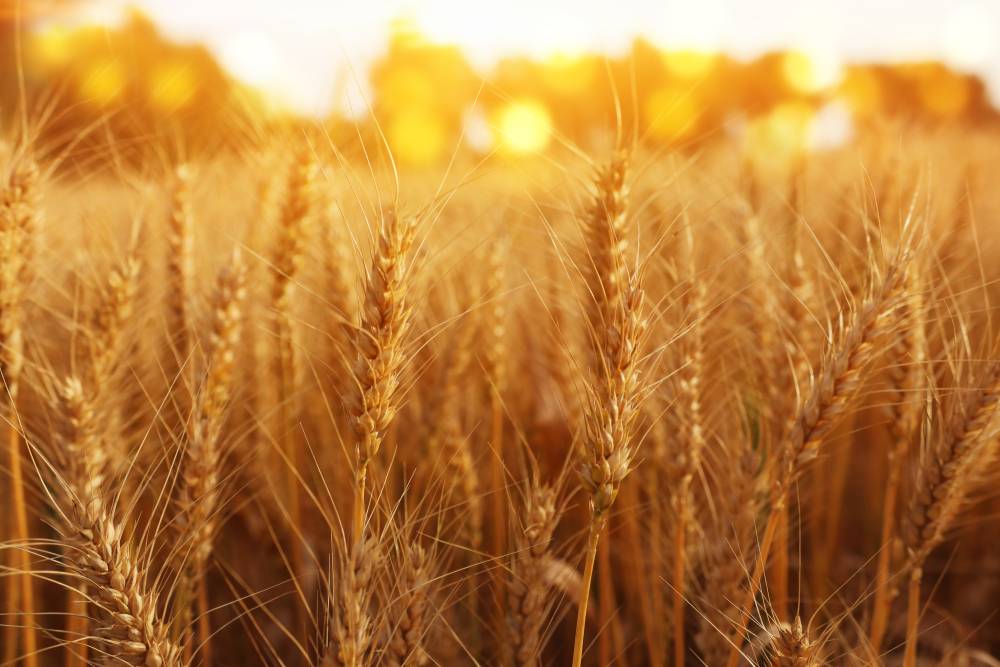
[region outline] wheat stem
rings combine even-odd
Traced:
[[[678,519],[675,530],[674,541],[673,604],[672,614],[673,630],[674,664],[680,667],[684,665],[686,651],[685,646],[684,598],[685,592],[685,559],[687,523],[684,518],[687,508],[686,501],[682,501],[682,505],[679,509]]]
[[[600,535],[604,525],[604,519],[597,519],[590,522],[588,538],[585,554],[585,564],[581,582],[580,595],[575,630],[572,667],[580,667],[582,663],[587,614],[591,586]]]
[[[909,577],[906,623],[906,634],[903,663],[903,667],[916,667],[917,661],[917,651],[920,599],[920,592],[922,576],[922,568],[918,567],[912,570]]]

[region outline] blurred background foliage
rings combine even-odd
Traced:
[[[348,158],[361,156],[361,148],[381,130],[398,161],[413,167],[439,165],[461,145],[473,154],[535,155],[561,143],[590,146],[614,126],[619,112],[625,131],[648,144],[692,151],[724,135],[739,134],[754,154],[776,156],[832,145],[886,122],[983,125],[998,121],[982,81],[934,62],[833,66],[799,52],[770,53],[750,61],[738,61],[719,53],[662,50],[636,39],[628,53],[614,58],[590,53],[543,58],[507,57],[485,72],[475,70],[458,48],[427,41],[404,21],[396,23],[383,54],[353,86],[365,91],[358,108],[333,114],[318,123]],[[44,0],[30,5],[34,12],[16,19],[13,0],[0,0],[0,112],[5,127],[16,125],[23,114],[48,150],[73,158],[65,162],[82,169],[98,168],[109,161],[140,161],[164,139],[186,155],[238,149],[269,133],[298,125],[317,126],[317,118],[301,118],[268,95],[232,79],[203,46],[171,43],[147,17],[135,12],[118,27],[71,27],[49,19],[73,4],[67,0]],[[23,85],[27,103],[21,110],[19,86]]]

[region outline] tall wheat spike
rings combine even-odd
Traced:
[[[414,237],[415,224],[413,219],[401,217],[393,208],[382,211],[376,249],[368,270],[361,324],[356,335],[357,360],[354,373],[358,388],[353,411],[356,435],[355,454],[355,479],[353,517],[353,535],[356,542],[362,539],[365,514],[365,488],[369,465],[381,446],[389,426],[399,407],[400,374],[406,357],[405,336],[410,325],[412,309],[407,300],[410,265],[409,253]]]
[[[89,322],[87,352],[83,365],[82,378],[70,375],[60,393],[61,413],[67,422],[61,450],[55,458],[61,462],[61,470],[76,498],[90,499],[99,493],[108,475],[109,461],[122,450],[114,442],[113,416],[106,406],[113,406],[114,391],[124,353],[126,325],[133,312],[141,265],[134,255],[130,255],[119,266],[112,269]],[[70,615],[67,630],[71,637],[82,636],[87,632],[87,617],[78,609],[86,606],[87,586],[83,583],[68,591],[67,610]],[[86,664],[88,648],[85,642],[68,648],[67,667]]]
[[[893,355],[900,361],[890,369],[891,385],[896,394],[888,409],[891,422],[891,434],[893,439],[889,453],[889,466],[882,506],[882,531],[877,565],[872,617],[869,638],[872,649],[876,652],[880,651],[888,624],[892,593],[889,579],[892,565],[893,543],[896,536],[897,500],[901,479],[909,450],[919,431],[928,355],[924,306],[920,287],[919,272],[915,269],[911,274],[911,286],[908,292],[908,298],[901,306],[901,332],[896,341]]]
[[[430,619],[431,605],[429,598],[433,575],[431,557],[430,553],[418,544],[410,544],[403,548],[403,559],[400,576],[400,584],[401,594],[397,603],[398,613],[388,642],[386,663],[391,667],[422,667],[430,662],[425,645],[426,645]]]
[[[70,529],[62,536],[66,546],[67,569],[82,581],[87,582],[97,615],[95,622],[95,648],[100,664],[113,665],[127,664],[139,667],[179,667],[183,664],[181,648],[170,638],[168,625],[161,620],[157,611],[157,595],[148,587],[142,564],[137,560],[121,525],[110,516],[109,510],[98,496],[85,500],[77,498],[68,512]]]
[[[519,667],[536,667],[540,665],[545,641],[544,625],[553,602],[547,577],[547,562],[551,557],[551,545],[559,514],[554,490],[533,481],[525,494],[524,505],[523,527],[516,532],[507,588],[509,645],[507,649],[511,655],[510,663]]]
[[[105,502],[100,482],[103,478],[103,455],[100,449],[93,398],[88,397],[80,380],[71,376],[63,384],[59,396],[66,425],[63,438],[62,472],[57,475],[59,483],[66,493],[62,495],[59,509],[62,520],[59,527],[64,548],[64,561],[67,569],[92,602],[94,636],[92,642],[96,663],[104,665],[135,665],[139,667],[179,667],[183,664],[181,649],[170,638],[168,625],[158,616],[156,592],[149,588],[142,564],[135,556],[123,527],[111,515],[112,510]],[[79,641],[82,637],[70,637],[70,641]]]
[[[169,286],[167,291],[169,324],[173,349],[178,365],[182,369],[183,391],[189,395],[195,388],[190,384],[192,325],[190,318],[190,302],[193,285],[193,222],[190,187],[191,183],[191,168],[183,164],[176,167],[167,226],[168,236],[167,273]],[[181,411],[187,408],[181,405]]]
[[[270,303],[274,325],[274,340],[273,357],[277,402],[275,439],[285,458],[285,481],[289,517],[293,525],[300,525],[301,507],[298,471],[301,467],[300,451],[291,422],[294,406],[298,368],[293,320],[291,309],[293,290],[302,261],[309,223],[313,208],[318,167],[314,155],[307,149],[302,149],[295,158],[287,176],[287,184],[277,223],[278,227],[270,267],[272,275]],[[292,567],[298,573],[304,566],[301,540],[293,540],[291,545]],[[304,618],[299,625],[305,626]]]
[[[922,454],[916,482],[904,520],[902,533],[907,550],[907,561],[903,571],[909,573],[907,628],[904,667],[914,667],[917,663],[917,625],[920,590],[924,562],[933,549],[941,543],[980,476],[979,472],[988,465],[995,454],[1000,426],[1000,363],[993,361],[989,366],[982,386],[957,412],[952,423],[931,434],[935,439]]]
[[[905,298],[906,274],[912,255],[911,246],[903,244],[882,275],[870,288],[869,294],[855,311],[849,322],[841,324],[839,336],[829,342],[820,372],[809,391],[800,401],[795,415],[789,422],[772,476],[771,509],[761,540],[760,548],[737,626],[737,631],[726,666],[735,667],[739,662],[743,637],[780,519],[794,484],[810,461],[816,458],[820,447],[838,423],[847,413],[878,350],[878,344],[886,339],[898,326],[899,307]]]
[[[203,665],[211,665],[210,629],[205,579],[206,567],[212,551],[218,507],[220,478],[220,433],[231,394],[236,354],[240,339],[241,310],[245,292],[245,271],[238,248],[228,265],[220,271],[214,298],[213,318],[202,381],[194,411],[180,476],[177,525],[180,533],[179,543],[187,547],[176,596],[183,606],[180,614],[185,626],[191,601],[196,593],[198,598],[200,643]]]
[[[371,536],[358,540],[337,568],[331,567],[333,574],[326,582],[325,598],[318,650],[314,663],[318,667],[362,667],[371,664],[374,638],[376,630],[370,608],[373,597],[373,579],[381,560],[381,551]]]
[[[644,391],[640,381],[639,363],[640,347],[646,325],[642,312],[643,293],[637,276],[628,270],[624,254],[625,176],[627,157],[619,154],[597,177],[594,202],[585,222],[587,235],[591,242],[592,266],[588,268],[593,368],[583,450],[579,467],[581,485],[589,501],[590,521],[585,555],[582,598],[578,610],[573,662],[574,667],[581,665],[589,594],[600,536],[622,483],[632,469],[635,452],[634,429]]]
[[[25,547],[30,533],[22,459],[22,446],[17,405],[24,360],[24,315],[26,280],[32,269],[29,265],[38,223],[38,167],[30,158],[21,156],[8,166],[0,192],[0,375],[3,381],[2,418],[6,422],[13,528],[11,538],[23,546],[12,552],[11,566],[17,573],[17,583],[8,587],[7,609],[18,609],[21,613],[21,649],[27,667],[37,666],[37,645],[34,612],[34,593],[30,556]],[[16,625],[10,624],[4,631],[4,658],[10,660],[17,652]]]
[[[672,490],[672,504],[675,516],[673,591],[673,643],[675,664],[683,664],[686,656],[684,632],[685,583],[689,573],[685,563],[687,534],[694,520],[692,484],[700,469],[706,439],[702,409],[702,379],[704,375],[704,338],[702,318],[706,315],[706,295],[704,283],[698,279],[694,257],[695,249],[693,231],[689,224],[685,231],[689,286],[686,294],[685,309],[693,319],[684,343],[685,355],[681,370],[680,390],[684,404],[684,432],[676,456],[678,470],[673,478],[676,488]]]

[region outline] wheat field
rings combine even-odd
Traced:
[[[1000,575],[996,453],[1000,428],[997,299],[1000,200],[992,183],[1000,140],[989,128],[945,130],[903,125],[860,134],[845,146],[780,162],[749,157],[724,137],[699,151],[652,149],[613,127],[589,150],[567,145],[535,161],[476,160],[463,154],[433,170],[397,169],[386,147],[369,141],[368,161],[346,158],[331,138],[307,127],[269,135],[230,153],[150,161],[73,174],[29,132],[10,132],[0,152],[0,360],[3,391],[2,664],[45,665],[649,665],[653,666],[1000,665]]]

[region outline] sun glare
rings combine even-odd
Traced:
[[[69,28],[59,25],[54,25],[47,28],[39,34],[34,43],[34,52],[45,66],[59,66],[64,64],[72,58],[72,34]]]
[[[759,167],[767,169],[783,169],[809,145],[814,114],[813,110],[806,104],[799,102],[787,102],[779,105],[769,113],[753,120],[746,129],[745,146],[749,159]]]
[[[436,92],[432,83],[421,69],[415,66],[402,66],[388,73],[380,88],[382,92],[381,102],[387,111],[394,112],[416,108],[423,109],[434,108]]]
[[[563,53],[550,56],[546,61],[546,65],[543,75],[546,83],[554,90],[566,95],[572,95],[587,89],[594,82],[595,74],[592,64],[582,57]]]
[[[498,118],[497,129],[500,147],[506,152],[518,154],[525,154],[539,152],[547,146],[551,138],[552,124],[549,112],[541,103],[533,100],[522,100],[508,105],[501,110]]]
[[[109,59],[92,65],[81,80],[80,91],[83,98],[100,106],[106,106],[116,101],[121,94],[125,85],[126,79],[124,68],[118,60]]]
[[[668,51],[663,55],[664,64],[668,72],[677,77],[687,79],[696,79],[705,75],[712,70],[718,58],[717,54],[711,52],[686,49],[677,51]]]
[[[170,63],[159,66],[152,74],[151,79],[150,96],[154,104],[166,111],[176,111],[189,103],[196,92],[197,80],[191,68],[182,63]]]
[[[833,53],[808,52],[795,50],[784,54],[782,61],[782,72],[789,85],[798,92],[809,94],[820,92],[837,84],[841,77],[841,64]]]
[[[653,136],[668,141],[682,138],[691,132],[698,117],[700,105],[694,90],[687,87],[674,85],[664,87],[652,93],[648,98],[646,104],[646,121]]]
[[[253,86],[266,87],[275,84],[281,73],[281,61],[279,52],[274,42],[266,33],[254,31],[234,33],[224,39],[219,50],[219,57],[226,68],[243,81]]]
[[[847,103],[854,112],[860,114],[866,114],[875,113],[882,101],[882,93],[877,77],[870,72],[860,69],[855,69],[848,72],[841,83],[839,94]]]
[[[424,166],[432,164],[439,160],[446,147],[446,131],[439,117],[432,112],[414,109],[396,114],[388,125],[388,139],[393,149],[395,157],[403,163],[414,166]]]

